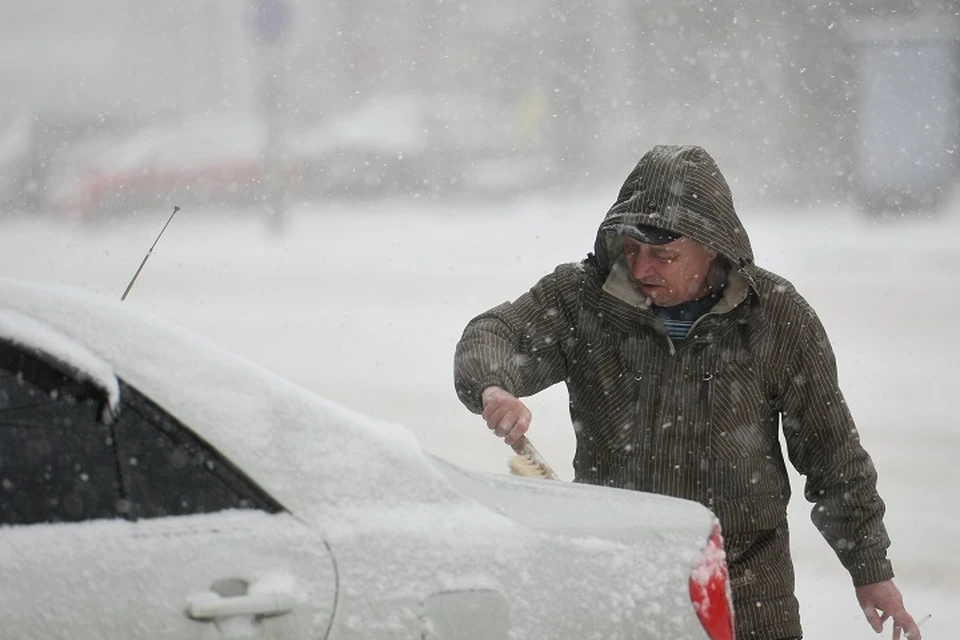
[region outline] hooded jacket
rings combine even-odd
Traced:
[[[723,530],[733,592],[738,638],[776,639],[801,635],[786,517],[790,486],[778,434],[781,427],[789,460],[806,478],[805,497],[814,504],[812,519],[859,587],[894,577],[885,552],[890,543],[882,521],[885,507],[876,490],[876,473],[839,388],[832,346],[815,312],[788,281],[755,265],[749,239],[736,213],[728,184],[707,151],[695,146],[659,146],[644,155],[628,177],[598,230],[594,252],[581,262],[560,265],[525,294],[476,317],[466,326],[455,355],[455,387],[462,402],[473,412],[482,412],[481,391],[497,384],[518,397],[529,396],[563,380],[567,386],[577,443],[573,464],[575,481],[664,494],[699,501],[716,513]],[[713,309],[696,322],[685,340],[674,343],[630,278],[623,254],[622,225],[647,224],[685,236],[717,251],[729,269],[722,297]]]

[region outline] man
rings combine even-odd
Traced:
[[[885,506],[876,491],[876,474],[839,389],[832,347],[814,311],[786,280],[755,265],[749,240],[735,211],[729,187],[713,159],[699,146],[659,146],[642,156],[598,230],[594,252],[580,263],[560,265],[516,301],[500,305],[470,321],[456,349],[455,386],[464,405],[483,416],[489,428],[512,445],[530,427],[531,413],[520,399],[561,381],[566,382],[577,443],[573,465],[577,482],[654,492],[696,500],[711,508],[722,524],[733,590],[738,639],[767,640],[800,638],[801,631],[786,517],[790,487],[777,432],[781,422],[790,460],[806,478],[805,497],[816,505],[811,518],[849,572],[867,620],[878,634],[887,618],[893,618],[893,638],[921,639],[915,622],[904,607],[885,551],[890,543],[882,521]]]

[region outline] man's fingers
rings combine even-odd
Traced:
[[[899,632],[903,631],[907,640],[921,640],[921,635],[918,626],[912,617],[904,608],[893,615],[895,624],[894,627],[896,633],[895,638],[897,640],[900,638]]]
[[[507,444],[514,445],[525,433],[529,427],[532,416],[528,408],[517,398],[505,392],[493,390],[484,394],[484,403],[482,415],[489,429],[493,431],[498,437],[504,438]]]
[[[884,619],[879,616],[877,610],[871,606],[863,607],[863,612],[868,622],[873,629],[878,634],[882,632],[883,624]]]
[[[484,406],[482,415],[483,419],[487,422],[488,426],[493,425],[495,426],[499,419],[494,419],[498,413],[503,413],[506,409],[505,403],[496,401],[493,401]]]
[[[508,443],[515,442],[526,430],[529,425],[530,412],[520,401],[512,397],[505,398],[494,398],[486,403],[482,415],[488,427],[499,437],[504,438],[510,435],[520,423],[522,429],[513,436],[512,442],[508,439]]]
[[[495,430],[495,433],[500,437],[505,438],[508,444],[512,444],[524,434],[529,426],[530,416],[528,412],[524,411],[515,412],[511,411],[502,419]]]
[[[920,632],[917,624],[904,607],[901,593],[892,580],[888,580],[861,586],[856,588],[857,599],[868,622],[876,633],[881,633],[884,622],[891,617],[893,621],[892,636],[894,640],[900,640],[905,636],[907,640],[920,640]]]
[[[493,407],[488,417],[486,418],[488,427],[496,432],[499,437],[503,437],[515,421],[519,413],[516,408],[512,403],[502,402]]]
[[[498,422],[494,432],[498,437],[505,438],[513,428],[516,422],[517,417],[512,413],[508,413],[503,419]]]
[[[496,430],[506,417],[508,413],[508,407],[502,406],[492,410],[488,416],[484,416],[488,427],[492,430]]]
[[[514,444],[524,435],[529,428],[530,422],[530,416],[520,416],[506,435],[505,438],[506,443],[512,446]]]

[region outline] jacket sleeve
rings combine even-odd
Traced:
[[[529,291],[514,301],[504,303],[476,317],[468,323],[456,348],[454,367],[455,387],[459,397],[466,407],[475,413],[482,412],[481,392],[488,387],[496,384],[519,398],[532,395],[566,378],[568,369],[563,346],[575,336],[576,302],[583,278],[582,268],[575,264],[565,264],[545,276]]]
[[[803,301],[797,328],[800,334],[795,354],[787,368],[786,388],[783,404],[783,429],[790,459],[799,472],[806,476],[805,497],[814,504],[811,514],[812,520],[850,574],[856,587],[893,578],[893,572],[886,551],[890,543],[883,521],[885,506],[876,489],[877,474],[870,457],[861,444],[853,418],[839,388],[835,358],[825,330],[813,310]]]

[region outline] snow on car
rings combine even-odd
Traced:
[[[468,471],[426,453],[406,427],[369,418],[332,403],[198,337],[129,305],[77,289],[0,279],[0,567],[1,637],[130,639],[251,637],[290,638],[676,638],[730,640],[734,635],[722,542],[712,514],[697,503],[642,493]]]

